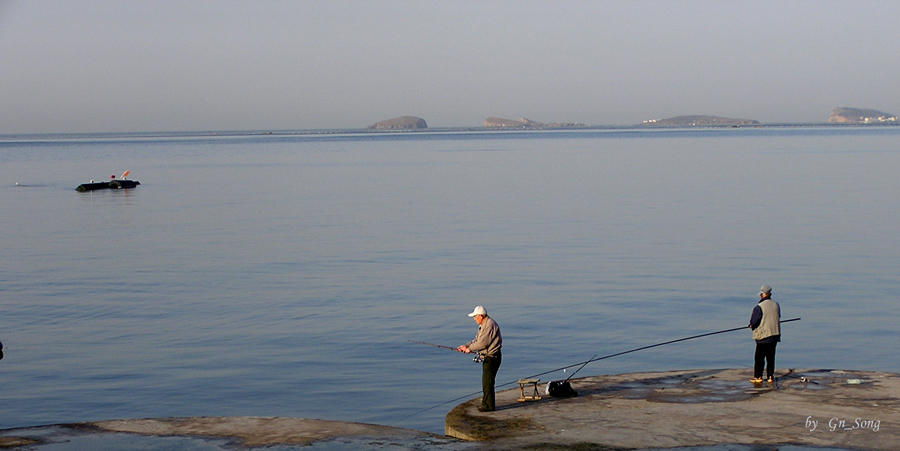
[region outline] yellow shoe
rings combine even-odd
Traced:
[[[749,380],[752,383],[762,383],[763,379],[759,378],[753,378]]]
[[[767,380],[768,383],[774,383],[774,379],[771,377],[770,376]]]

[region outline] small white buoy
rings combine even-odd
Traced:
[[[863,382],[859,379],[848,379],[847,382],[847,384],[856,385],[858,385],[862,383]]]

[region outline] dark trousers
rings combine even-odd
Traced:
[[[495,356],[491,357],[485,356],[483,359],[482,370],[483,368],[482,381],[483,397],[481,407],[486,411],[492,411],[496,410],[495,395],[495,381],[502,359],[502,354],[499,351]]]
[[[765,366],[767,378],[772,378],[774,374],[774,366],[777,342],[773,342],[769,343],[757,343],[754,358],[754,378],[762,378],[763,370]]]

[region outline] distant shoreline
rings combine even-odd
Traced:
[[[336,135],[387,135],[410,134],[467,133],[504,133],[570,131],[631,131],[729,129],[813,128],[833,128],[837,129],[856,128],[882,129],[900,126],[900,123],[774,123],[750,125],[709,125],[687,126],[637,125],[608,126],[606,125],[561,127],[557,126],[539,127],[433,127],[418,129],[369,129],[365,128],[333,129],[260,130],[175,131],[157,132],[100,132],[0,134],[0,142],[89,140],[106,139],[116,140],[131,139],[185,139],[219,137],[223,138],[240,137],[265,137]]]

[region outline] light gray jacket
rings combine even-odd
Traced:
[[[477,352],[482,355],[491,356],[495,356],[499,353],[502,346],[502,339],[499,326],[492,318],[486,317],[482,324],[479,326],[478,331],[474,339],[465,345],[473,352]]]

